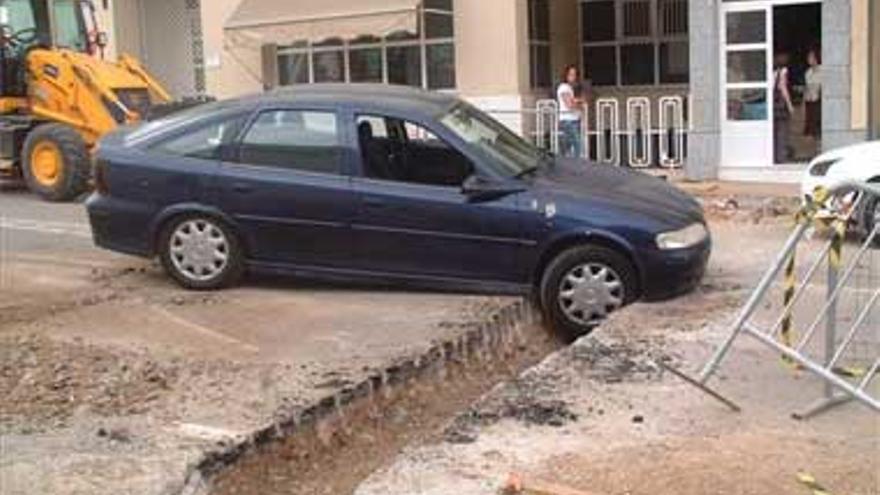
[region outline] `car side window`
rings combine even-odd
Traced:
[[[151,150],[166,154],[177,156],[211,160],[220,158],[221,146],[232,142],[245,119],[245,115],[238,115],[227,119],[223,119],[199,126],[180,135],[160,142],[151,146]]]
[[[474,173],[474,166],[467,157],[423,126],[416,123],[395,118],[371,115],[360,115],[357,119],[358,137],[364,176],[372,179],[447,187],[460,187],[467,178]],[[384,124],[378,133],[376,127],[377,121]]]
[[[389,133],[385,119],[380,117],[366,115],[357,117],[357,122],[359,126],[365,123],[369,126],[373,137],[380,138],[389,138]]]
[[[404,127],[409,143],[416,143],[440,145],[442,144],[441,140],[432,133],[426,129],[410,122],[404,122]]]
[[[262,112],[248,130],[242,140],[239,155],[240,163],[320,173],[341,174],[342,147],[338,132],[336,113],[326,111],[275,110]]]

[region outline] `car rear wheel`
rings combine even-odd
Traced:
[[[243,259],[239,242],[233,232],[221,222],[207,216],[185,216],[172,220],[165,229],[161,238],[160,255],[164,270],[184,287],[196,290],[211,290],[230,286],[238,281],[243,271]]]
[[[543,275],[541,285],[541,300],[545,315],[562,338],[571,341],[590,332],[612,313],[635,300],[638,289],[636,272],[627,258],[612,250],[601,246],[588,245],[568,249],[557,256],[548,266]]]

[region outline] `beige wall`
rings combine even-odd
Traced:
[[[224,46],[223,26],[227,18],[235,9],[242,0],[201,0],[201,10],[206,68],[206,94],[221,98],[234,96],[261,90],[261,84],[251,76]],[[104,13],[103,28],[109,34],[112,48],[107,52],[112,59],[119,53],[129,53],[146,62],[145,36],[141,29],[145,14],[139,4],[140,0],[111,0],[109,12]]]
[[[260,66],[259,51],[255,52],[256,60],[247,60],[247,65],[241,62],[243,55],[230,48],[225,40],[223,28],[229,16],[234,12],[241,0],[202,0],[201,4],[206,70],[206,88],[207,94],[220,98],[230,97],[248,93],[257,92],[262,89],[262,83],[258,72],[254,72],[254,66],[258,71]]]
[[[467,97],[499,97],[508,100],[529,95],[528,13],[527,0],[454,0],[458,92]],[[207,93],[221,99],[261,90],[259,53],[231,49],[229,42],[224,35],[223,26],[242,0],[202,0],[201,4]],[[554,74],[565,64],[577,62],[577,0],[551,0],[554,44],[553,51]],[[112,39],[118,49],[143,58],[143,36],[140,30],[138,0],[113,0],[114,29]],[[557,33],[557,25],[563,27]]]
[[[527,0],[455,0],[454,6],[455,18],[456,69],[457,87],[460,93],[467,96],[510,95],[521,95],[529,88],[527,24],[528,23]]]
[[[851,121],[853,130],[861,130],[868,128],[868,121],[869,109],[868,105],[869,59],[869,32],[868,0],[852,0],[852,17],[851,72]]]
[[[110,33],[113,40],[114,48],[114,52],[118,54],[126,53],[139,58],[143,58],[142,36],[138,0],[113,0],[110,4],[112,14],[112,29],[108,26],[105,30]]]
[[[556,82],[560,79],[562,71],[567,65],[574,64],[580,66],[579,17],[578,0],[550,0],[551,46],[551,61],[553,81]]]

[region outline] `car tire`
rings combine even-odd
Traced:
[[[545,317],[563,340],[570,342],[592,331],[609,314],[635,301],[638,294],[638,279],[636,270],[627,258],[614,250],[602,246],[584,245],[565,250],[549,263],[541,278],[540,291],[542,307]]]
[[[91,173],[91,160],[84,141],[77,131],[71,127],[63,124],[42,124],[30,131],[25,140],[22,153],[22,174],[29,189],[47,201],[60,202],[73,200],[86,191]]]
[[[244,258],[240,241],[234,232],[224,223],[210,216],[204,215],[185,215],[176,217],[167,223],[160,236],[159,243],[159,254],[163,267],[168,274],[183,287],[193,290],[216,290],[231,286],[239,281],[244,271]]]

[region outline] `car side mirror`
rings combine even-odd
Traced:
[[[490,201],[521,192],[526,189],[523,185],[490,179],[477,175],[471,175],[463,182],[461,192],[472,202],[483,202]]]

